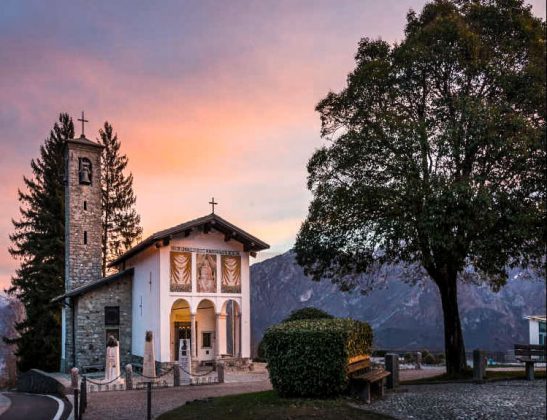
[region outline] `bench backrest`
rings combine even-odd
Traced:
[[[515,357],[522,357],[532,359],[544,360],[547,352],[547,348],[545,345],[523,344],[515,344],[514,347]]]
[[[350,358],[348,361],[347,369],[347,373],[350,375],[363,371],[370,368],[370,357],[367,355],[360,355]]]

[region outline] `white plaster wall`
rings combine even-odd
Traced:
[[[529,319],[529,344],[539,344],[539,323],[537,320]]]
[[[154,346],[155,354],[158,355],[160,351],[160,312],[159,308],[160,294],[160,274],[159,270],[160,266],[160,253],[153,247],[151,247],[128,261],[127,268],[134,267],[134,274],[132,286],[132,296],[133,300],[132,311],[132,354],[143,357],[144,353],[145,334],[147,330],[152,330],[154,337]],[[141,312],[141,296],[142,298],[142,315]]]
[[[250,295],[250,283],[249,260],[249,253],[242,254],[242,284],[241,290],[242,292],[240,311],[241,309],[241,356],[244,358],[250,358],[251,354],[251,318]],[[243,267],[247,268],[243,271]]]

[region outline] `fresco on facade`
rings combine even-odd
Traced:
[[[170,292],[192,292],[192,284],[191,280],[192,276],[192,262],[191,253],[185,252],[170,252]]]
[[[222,293],[241,293],[241,256],[232,256],[224,255],[221,257],[222,265],[222,278],[221,289]]]

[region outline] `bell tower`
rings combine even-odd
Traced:
[[[102,211],[101,190],[101,153],[104,146],[85,138],[82,128],[82,135],[78,138],[67,140],[65,150],[65,294],[102,277],[101,268],[101,215]],[[65,370],[75,365],[75,347],[77,339],[74,329],[74,320],[78,310],[76,299],[66,299],[62,314],[62,352],[61,369]]]

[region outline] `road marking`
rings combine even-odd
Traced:
[[[64,410],[64,402],[60,399],[51,395],[44,395],[55,400],[58,404],[58,408],[57,412],[52,420],[60,420]]]

